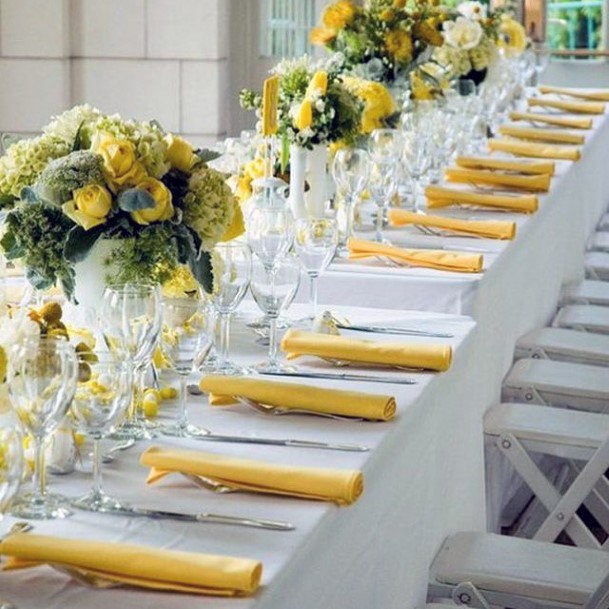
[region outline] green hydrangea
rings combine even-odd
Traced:
[[[73,107],[58,116],[53,118],[51,122],[43,128],[43,132],[48,135],[60,138],[72,146],[76,138],[78,131],[81,126],[91,125],[101,117],[101,111],[86,104]]]
[[[204,249],[211,250],[230,226],[237,203],[229,187],[225,181],[224,175],[203,164],[191,175],[188,185],[189,189],[183,200],[183,219],[186,224],[196,231],[202,241]]]
[[[102,116],[83,132],[84,139],[89,145],[96,133],[101,132],[109,133],[117,139],[126,139],[134,144],[136,151],[136,156],[150,176],[159,179],[169,171],[171,165],[166,161],[167,144],[164,138],[165,134],[157,124],[152,122],[138,122],[130,120],[125,121],[118,115]]]
[[[49,161],[67,155],[70,150],[70,145],[60,138],[52,135],[44,135],[36,138],[20,140],[9,147],[5,155],[0,158],[0,194],[18,198],[22,189],[35,183]]]
[[[436,49],[432,58],[442,66],[448,69],[451,75],[457,77],[469,73],[473,67],[470,61],[469,51],[452,47],[448,45],[444,45]]]
[[[479,45],[470,51],[469,54],[470,60],[472,65],[475,70],[482,70],[488,67],[493,56],[494,50],[494,45],[488,37],[483,37]]]
[[[51,161],[43,171],[35,186],[39,195],[45,200],[56,205],[60,205],[71,199],[73,191],[89,184],[104,184],[103,159],[100,155],[85,150],[73,152],[64,157]]]

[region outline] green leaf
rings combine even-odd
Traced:
[[[65,295],[68,299],[78,305],[78,302],[74,299],[75,283],[75,278],[73,273],[60,277],[60,282]]]
[[[81,149],[82,147],[82,131],[84,123],[84,121],[83,120],[80,124],[76,133],[75,139],[72,147],[72,151],[76,151]]]
[[[30,203],[38,203],[40,199],[38,195],[35,190],[31,187],[24,187],[20,192],[20,199],[25,202]]]
[[[192,257],[196,257],[198,250],[196,247],[195,242],[191,233],[184,225],[176,225],[174,228],[174,237],[176,242],[178,253],[178,261],[182,264],[187,264]]]
[[[208,163],[220,157],[221,153],[207,149],[199,149],[195,151],[196,156],[201,160],[206,163]]]
[[[40,290],[44,290],[52,286],[54,282],[53,279],[50,279],[42,274],[39,270],[32,268],[27,268],[26,272],[26,276],[30,284],[35,288]]]
[[[104,230],[104,226],[99,226],[86,230],[80,226],[75,226],[68,232],[64,248],[64,255],[67,260],[73,263],[80,262],[86,258],[91,249],[99,238]]]
[[[166,135],[166,132],[159,121],[157,119],[153,119],[150,123],[151,125],[156,127],[163,135]]]
[[[0,241],[0,244],[3,250],[7,259],[12,260],[23,257],[27,252],[17,239],[14,233],[10,230],[8,230]]]
[[[154,198],[145,190],[138,188],[132,188],[121,192],[117,197],[117,201],[119,208],[127,212],[131,212],[146,209],[154,208],[156,204]]]
[[[195,278],[208,294],[211,294],[213,290],[213,272],[210,253],[205,251],[200,251],[198,255],[191,256],[188,262],[189,267],[192,273]]]
[[[0,194],[0,209],[13,206],[16,200],[17,199],[13,196],[9,194]]]

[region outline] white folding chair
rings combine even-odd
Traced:
[[[605,231],[599,231],[592,233],[588,240],[587,245],[587,250],[592,251],[609,252],[609,232]]]
[[[570,304],[584,304],[605,306],[609,306],[609,282],[603,281],[597,281],[588,279],[577,283],[569,284],[564,287],[560,303],[561,305]]]
[[[609,253],[601,252],[586,252],[584,261],[586,277],[590,279],[606,281],[609,280]]]
[[[594,305],[574,305],[563,306],[557,313],[552,324],[555,327],[571,329],[586,332],[590,332],[604,334],[609,334],[609,307],[598,306]]]
[[[515,363],[504,380],[502,390],[502,401],[506,402],[527,403],[568,408],[593,412],[605,412],[609,410],[609,375],[603,367],[538,359],[522,359]]]
[[[609,336],[560,328],[540,328],[520,337],[516,343],[514,355],[515,360],[527,358],[542,359],[602,366],[609,366]]]
[[[535,496],[535,501],[529,503],[525,517],[521,517],[518,534],[540,541],[553,542],[564,532],[576,546],[600,549],[609,549],[606,539],[609,534],[609,482],[604,475],[609,467],[609,415],[590,413],[526,404],[500,404],[489,409],[484,418],[484,430],[486,438],[491,438]],[[551,456],[563,470],[561,477],[567,484],[554,484],[546,474],[545,461],[539,456]],[[596,526],[590,529],[577,512],[584,505],[596,521]],[[553,464],[551,470],[554,475],[557,467]],[[601,536],[599,526],[604,532]]]
[[[508,607],[512,609],[607,609],[605,602],[609,589],[609,553],[599,550],[572,547],[492,534],[477,532],[460,532],[447,538],[432,563],[427,598],[452,598],[457,604],[482,609],[493,607]]]

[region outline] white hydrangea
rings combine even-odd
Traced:
[[[448,21],[443,24],[443,34],[446,43],[455,48],[466,50],[470,50],[474,48],[479,44],[483,34],[482,26],[477,21],[473,21],[464,17],[459,17],[454,21]]]
[[[76,106],[58,116],[52,118],[51,122],[42,129],[45,134],[60,138],[66,142],[73,144],[81,124],[91,124],[101,117],[101,112],[88,104]]]

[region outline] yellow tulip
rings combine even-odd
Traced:
[[[303,130],[311,127],[313,120],[313,110],[311,100],[305,99],[300,105],[297,110],[295,114],[294,121],[294,126],[299,130]]]
[[[138,183],[137,187],[149,193],[155,201],[155,207],[143,209],[131,212],[132,219],[139,224],[146,225],[155,222],[167,220],[173,216],[174,212],[172,201],[172,195],[168,188],[161,182],[155,178],[147,177]]]
[[[165,139],[168,146],[166,157],[172,167],[185,173],[189,173],[198,159],[194,152],[192,147],[187,141],[180,137],[172,134],[168,134]]]
[[[108,214],[112,207],[112,197],[109,191],[105,187],[95,184],[91,184],[74,191],[72,200],[65,203],[62,207],[63,212],[75,222],[81,226],[86,230],[105,223]]]
[[[92,151],[102,156],[104,165],[104,172],[111,190],[116,193],[120,188],[124,188],[132,186],[145,177],[146,173],[142,166],[136,160],[134,144],[126,140],[118,140],[111,135],[106,133],[102,133],[97,136],[92,145]]]
[[[319,70],[315,72],[307,88],[305,95],[306,99],[311,99],[315,93],[319,93],[319,95],[323,96],[327,94],[328,80],[328,76],[327,72]]]

